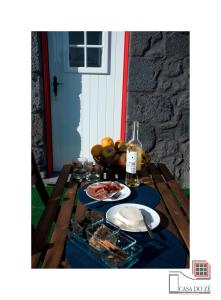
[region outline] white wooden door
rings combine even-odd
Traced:
[[[73,159],[71,158],[80,156],[91,158],[90,149],[93,144],[99,143],[102,138],[106,136],[110,136],[115,140],[120,138],[121,107],[122,93],[123,64],[124,32],[48,32],[49,62],[51,90],[52,133],[53,151],[53,165],[55,171],[60,170],[64,163]],[[58,82],[57,89],[57,96],[54,89],[55,81],[55,76]]]

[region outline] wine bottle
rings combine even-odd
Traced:
[[[132,137],[130,141],[128,143],[126,157],[126,173],[125,182],[127,186],[132,187],[136,187],[140,185],[140,180],[137,171],[141,170],[142,150],[142,145],[139,139],[139,122],[134,120],[133,124],[132,133]]]

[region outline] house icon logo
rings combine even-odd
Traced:
[[[211,267],[209,263],[207,261],[203,260],[193,260],[192,263],[192,274],[189,276],[180,271],[170,271],[169,274],[169,293],[172,294],[210,294],[211,292],[210,280],[211,278]]]

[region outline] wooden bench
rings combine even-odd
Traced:
[[[78,183],[71,178],[70,183],[67,184],[69,175],[72,171],[72,164],[65,164],[61,171],[51,196],[49,197],[41,177],[32,153],[32,183],[36,188],[45,206],[44,210],[36,227],[32,226],[32,257],[31,264],[32,268],[37,268],[41,262],[43,268],[58,268],[62,266],[63,252],[67,235],[65,230],[69,225],[75,201]],[[60,205],[62,195],[66,186],[68,189],[61,204]],[[53,227],[53,223],[55,223],[52,235],[50,241],[47,241],[49,234]]]

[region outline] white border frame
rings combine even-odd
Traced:
[[[93,74],[107,74],[108,72],[108,59],[109,39],[109,32],[107,31],[103,31],[102,34],[102,44],[101,46],[89,45],[86,44],[87,47],[96,48],[102,48],[102,58],[101,67],[70,67],[69,62],[69,42],[68,33],[70,32],[65,32],[64,35],[64,43],[65,47],[64,54],[64,61],[63,59],[64,67],[64,72],[72,73]],[[84,55],[84,59],[86,60],[86,55]],[[86,36],[86,31],[84,33]],[[85,46],[84,49],[86,49]]]

